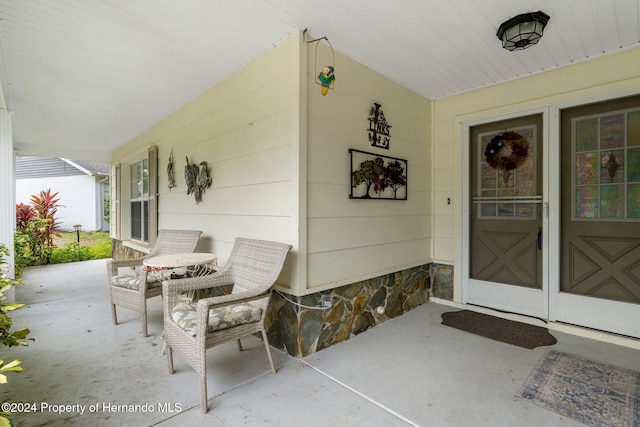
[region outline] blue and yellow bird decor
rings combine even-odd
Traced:
[[[326,96],[329,90],[333,86],[335,79],[334,70],[333,66],[328,65],[328,66],[323,67],[322,71],[318,74],[317,78],[321,85],[322,86],[321,91],[323,96]]]

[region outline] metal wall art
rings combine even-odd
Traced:
[[[167,167],[168,187],[170,189],[176,186],[175,180],[174,159],[173,154],[173,150],[171,150]]]
[[[374,104],[370,111],[368,135],[369,141],[372,142],[372,146],[380,148],[389,149],[390,141],[390,128],[393,127],[389,125],[381,108],[381,104],[375,103]]]
[[[207,189],[211,186],[212,179],[209,175],[208,164],[204,161],[199,164],[191,163],[190,162],[187,156],[186,158],[187,163],[185,167],[185,177],[187,188],[187,195],[193,194],[197,205],[202,200],[202,196]]]
[[[407,200],[407,160],[365,152],[351,148],[349,151],[351,159],[351,192],[349,198],[354,199],[376,199]]]

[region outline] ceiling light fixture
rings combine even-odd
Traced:
[[[545,13],[540,11],[535,11],[518,15],[502,23],[498,29],[497,36],[502,42],[502,47],[510,51],[522,50],[538,43],[543,34],[543,30],[551,17]]]

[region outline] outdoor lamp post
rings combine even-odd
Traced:
[[[75,225],[73,225],[73,228],[76,232],[77,236],[77,240],[78,246],[80,242],[80,238],[79,234],[82,226],[79,224]]]
[[[82,226],[79,224],[75,225],[73,225],[74,230],[76,231],[77,239],[77,245],[76,249],[77,251],[77,257],[79,261],[80,259],[79,249],[80,247],[80,236],[79,234]]]

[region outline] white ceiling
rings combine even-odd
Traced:
[[[306,29],[315,37],[327,36],[333,48],[430,99],[442,98],[640,45],[640,0],[232,0],[0,0],[0,82],[4,98],[0,106],[14,112],[14,143],[19,155],[53,156],[109,162],[111,152],[288,37],[295,28]],[[495,35],[500,23],[516,15],[537,10],[552,16],[539,44],[521,52],[507,52]],[[339,80],[339,63],[335,71]]]

